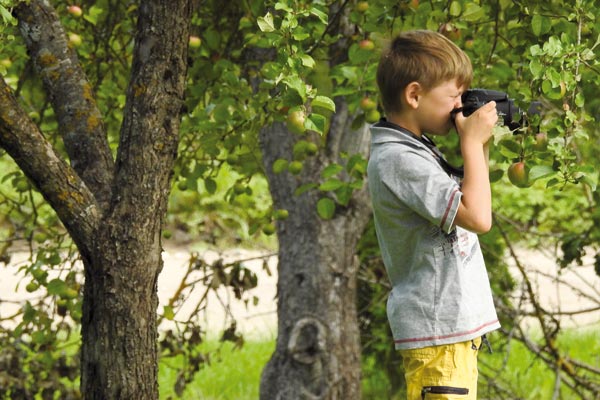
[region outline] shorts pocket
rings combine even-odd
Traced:
[[[432,397],[427,397],[428,394],[437,395],[446,395],[461,396],[465,396],[469,394],[469,388],[464,388],[448,386],[424,386],[421,391],[421,398],[424,400],[427,398],[434,398]],[[451,397],[442,397],[445,399],[449,399]]]

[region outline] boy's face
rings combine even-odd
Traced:
[[[451,80],[443,82],[427,91],[422,92],[417,110],[417,117],[421,132],[437,135],[446,135],[454,126],[451,114],[452,110],[461,106],[461,95],[466,88],[458,85],[457,80]]]

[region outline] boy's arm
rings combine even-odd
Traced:
[[[461,150],[464,163],[464,178],[462,184],[462,197],[453,223],[476,233],[484,233],[490,230],[492,223],[491,202],[491,191],[489,179],[488,161],[489,141],[491,137],[493,128],[498,118],[494,102],[489,102],[466,119],[461,113],[456,115],[455,121],[460,137]]]

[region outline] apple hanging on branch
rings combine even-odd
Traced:
[[[77,5],[71,5],[67,7],[67,9],[68,13],[76,17],[81,17],[83,13],[82,8]]]
[[[546,151],[548,147],[548,138],[547,134],[543,132],[538,132],[534,137],[535,143],[534,141],[533,148],[536,150],[541,152],[542,151]]]
[[[192,48],[199,48],[201,45],[201,38],[197,36],[193,35],[192,35],[190,36],[189,37],[189,47]]]
[[[366,1],[359,1],[356,5],[356,11],[360,12],[358,13],[363,13],[367,11],[369,7],[369,3]]]
[[[305,124],[306,118],[306,112],[301,108],[295,108],[289,110],[288,115],[286,121],[286,125],[289,131],[296,134],[303,134],[306,130]]]
[[[359,107],[364,111],[369,111],[377,108],[377,102],[371,98],[367,96],[365,96],[360,100]]]
[[[438,32],[445,36],[449,39],[453,41],[459,41],[462,35],[461,31],[458,27],[453,24],[449,22],[443,24],[439,27]]]
[[[507,172],[508,177],[511,183],[516,186],[520,188],[525,188],[531,186],[531,184],[529,181],[528,171],[526,165],[524,161],[519,161],[510,165]]]
[[[358,45],[360,49],[370,51],[375,49],[375,44],[372,40],[368,39],[364,39],[360,41],[359,41]]]

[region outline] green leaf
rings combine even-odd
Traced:
[[[489,174],[489,178],[491,183],[499,181],[502,177],[504,173],[505,172],[501,169],[495,169],[497,170],[490,171]]]
[[[50,295],[60,295],[60,294],[65,292],[66,289],[68,289],[68,285],[62,280],[58,278],[56,278],[48,282],[47,289],[47,290]]]
[[[210,194],[214,194],[216,192],[217,188],[217,184],[215,180],[211,178],[205,178],[204,183],[206,191]]]
[[[531,24],[533,32],[538,37],[549,32],[551,28],[551,23],[550,19],[541,15],[537,14],[533,16]]]
[[[291,8],[286,4],[282,2],[277,2],[275,5],[275,10],[283,10],[289,13],[293,12],[293,9]]]
[[[198,183],[197,178],[191,176],[186,179],[186,188],[189,190],[193,191],[197,191],[198,189]]]
[[[578,92],[575,98],[575,102],[576,106],[580,108],[583,107],[585,103],[585,99],[584,95],[580,92]]]
[[[544,68],[541,62],[536,58],[531,61],[529,65],[529,68],[532,74],[535,78],[538,78],[542,76],[544,69]]]
[[[220,33],[213,29],[207,29],[203,34],[203,38],[207,46],[212,50],[217,50],[219,49],[221,44],[222,36]]]
[[[217,122],[221,122],[221,123],[229,121],[230,117],[229,107],[228,105],[223,103],[218,103],[220,104],[217,104],[213,111],[213,115],[216,121]]]
[[[326,220],[330,219],[334,216],[336,207],[335,203],[332,199],[328,198],[323,198],[318,201],[317,206],[317,213],[321,218]]]
[[[275,31],[274,21],[273,16],[269,11],[264,17],[259,17],[258,16],[257,21],[259,28],[262,32],[271,32]]]
[[[529,180],[532,181],[551,176],[555,174],[556,174],[556,172],[551,166],[545,165],[537,165],[530,168],[529,173]]]
[[[34,320],[34,319],[36,315],[36,310],[31,304],[28,300],[23,307],[23,322],[28,323]]]
[[[299,76],[295,75],[290,75],[285,77],[282,81],[287,87],[299,95],[302,100],[303,104],[306,99],[306,84]]]
[[[504,139],[499,142],[500,148],[500,152],[505,156],[509,158],[515,158],[519,156],[521,152],[521,145],[515,141],[511,139]]]
[[[292,35],[293,38],[298,41],[302,41],[308,39],[310,36],[311,35],[302,28],[303,27],[299,27],[295,29]]]
[[[462,16],[462,20],[467,21],[476,21],[480,19],[485,16],[485,10],[481,7],[478,5],[474,3],[467,3],[465,10]]]
[[[315,61],[314,60],[311,56],[306,54],[302,54],[300,57],[303,66],[313,69],[315,65]]]
[[[95,5],[90,7],[83,17],[86,21],[90,22],[92,25],[96,25],[98,21],[99,16],[103,13],[103,9]]]
[[[0,16],[1,14],[3,20],[3,24],[8,25],[15,25],[17,24],[17,20],[12,16],[11,12],[6,9],[3,5],[0,5]]]
[[[560,183],[559,179],[553,178],[546,183],[546,188],[549,188],[554,186]]]
[[[344,170],[343,166],[339,165],[341,164],[333,163],[335,164],[331,164],[324,168],[321,174],[323,178],[327,179],[335,175]]]
[[[543,54],[542,48],[537,44],[536,44],[530,47],[530,54],[535,57],[538,57]]]
[[[351,199],[353,192],[353,188],[349,185],[344,185],[337,190],[335,191],[338,202],[343,206],[347,206],[349,203]]]
[[[319,96],[314,97],[316,98],[312,100],[312,103],[311,103],[313,107],[319,107],[325,109],[329,111],[334,112],[336,111],[336,107],[334,101],[328,97],[319,95]]]
[[[170,306],[165,305],[163,308],[163,314],[166,319],[171,321],[174,319],[175,315],[172,307]]]
[[[318,18],[323,24],[327,25],[328,23],[328,15],[324,12],[318,9],[313,7],[312,9],[311,7],[310,13]]]
[[[450,15],[456,17],[460,15],[462,10],[462,8],[460,2],[456,1],[452,1],[452,2],[450,5],[449,11]]]
[[[312,189],[316,188],[319,186],[315,183],[310,183],[302,185],[295,190],[294,194],[295,196],[299,196],[307,192]]]
[[[332,178],[324,182],[319,186],[319,190],[324,191],[331,191],[336,190],[345,185],[346,184],[342,181],[336,178]]]
[[[589,186],[592,192],[596,191],[597,187],[597,179],[595,179],[586,174],[586,175],[581,176],[578,180],[583,183]]]
[[[322,115],[315,113],[311,113],[305,123],[306,128],[314,131],[322,135],[324,134],[327,118]]]

